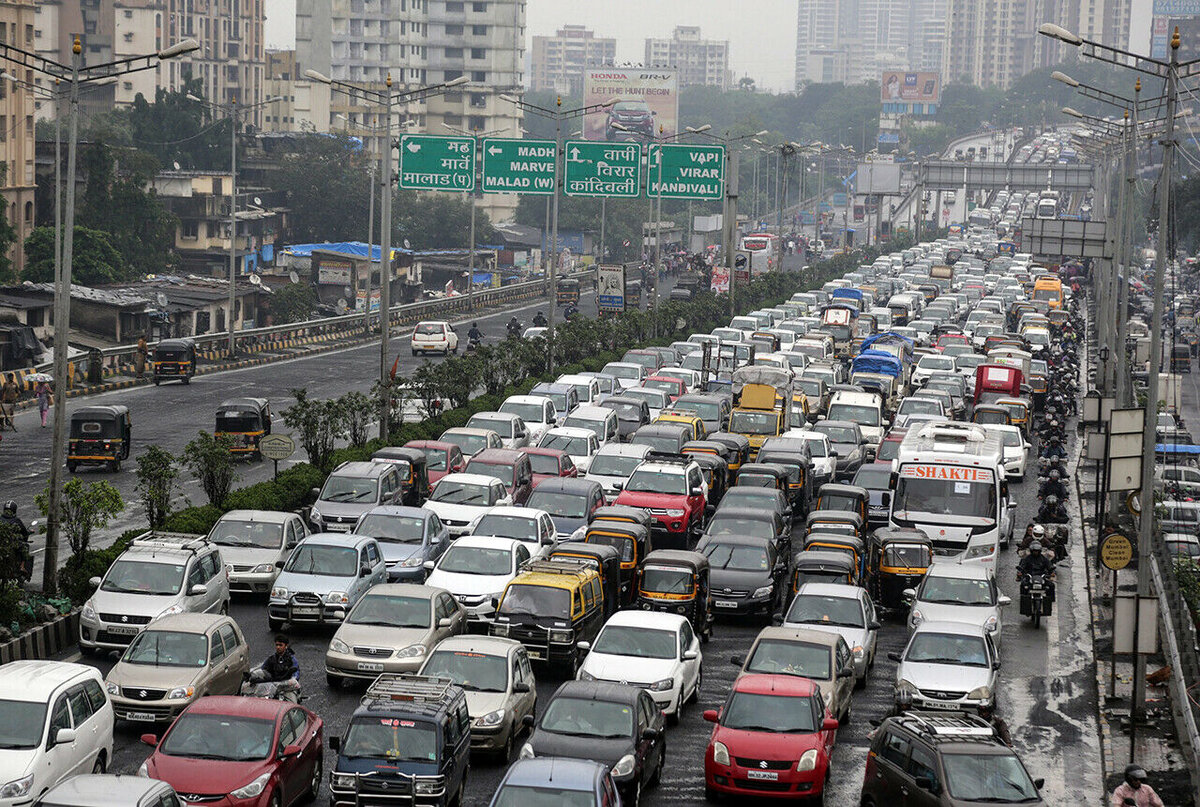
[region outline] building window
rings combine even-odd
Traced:
[[[471,80],[476,83],[484,83],[486,80],[486,71],[472,71]]]
[[[32,224],[34,213],[34,204],[30,201],[26,201],[24,209],[24,220],[26,224]]]
[[[472,11],[476,13],[483,13],[487,11],[487,2],[480,2],[472,2]]]
[[[471,48],[471,60],[482,60],[486,58],[486,48],[475,47],[477,48]]]
[[[473,131],[482,131],[486,126],[486,119],[482,116],[471,115],[468,119],[468,128]]]
[[[470,97],[470,105],[473,107],[486,107],[487,96],[482,93],[472,93]]]
[[[446,3],[446,13],[464,13],[464,2],[460,2],[452,0],[452,1]]]
[[[462,127],[462,116],[455,114],[446,114],[444,117],[444,121],[448,126],[457,127]]]
[[[477,36],[486,36],[488,31],[488,25],[472,25],[472,35]]]
[[[447,59],[461,60],[463,57],[463,49],[456,47],[448,47],[444,49],[444,54]]]
[[[445,27],[445,33],[449,36],[461,36],[464,30],[464,26],[460,24],[447,24]]]
[[[198,220],[181,220],[180,229],[182,238],[187,239],[198,239],[199,225]]]

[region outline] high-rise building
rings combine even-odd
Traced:
[[[943,74],[946,83],[967,83],[983,87],[992,86],[1006,90],[1016,80],[1034,67],[1041,52],[1037,27],[1043,21],[1041,0],[950,0],[947,15]]]
[[[255,105],[264,99],[265,59],[263,44],[264,0],[37,0],[35,12],[35,48],[39,54],[63,64],[71,64],[73,39],[80,38],[82,65],[93,65],[156,52],[185,39],[194,39],[201,45],[198,50],[157,64],[153,69],[126,74],[111,85],[91,88],[81,96],[81,106],[94,111],[131,103],[139,93],[153,101],[156,89],[181,90],[190,80],[199,79],[198,94],[217,104]],[[256,126],[262,126],[262,107],[247,110],[247,119]]]
[[[552,91],[576,97],[582,95],[584,67],[609,65],[615,61],[616,38],[596,37],[593,31],[581,25],[566,25],[553,36],[534,36],[532,43],[530,88],[535,91]]]
[[[19,83],[0,80],[0,162],[4,166],[0,184],[0,194],[5,204],[4,213],[16,231],[17,238],[8,255],[17,274],[24,270],[23,243],[33,229],[35,210],[35,152],[33,92]],[[34,0],[0,0],[0,40],[25,50],[33,50],[35,25]],[[18,71],[9,66],[8,70],[24,81],[31,80],[31,71]]]
[[[675,67],[678,71],[679,87],[694,86],[711,86],[726,90],[732,86],[732,74],[729,68],[729,40],[703,40],[699,26],[676,26],[671,38],[646,38],[645,43],[645,54],[644,65],[648,67],[656,65]]]
[[[878,80],[881,70],[903,70],[912,68],[912,50],[913,6],[927,4],[934,0],[799,0],[797,25],[796,78],[797,88],[807,82],[819,83],[838,82],[857,84]]]
[[[266,130],[275,132],[330,131],[331,86],[312,80],[297,72],[296,54],[294,50],[267,50],[266,55],[267,69],[266,96],[275,100],[266,106],[263,118]],[[350,125],[347,119],[346,128]]]

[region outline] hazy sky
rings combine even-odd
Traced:
[[[563,24],[583,24],[593,29],[597,35],[617,38],[617,61],[641,62],[644,57],[644,38],[649,37],[669,37],[675,25],[699,25],[704,37],[730,40],[731,66],[735,79],[750,74],[762,89],[792,89],[794,80],[794,57],[797,4],[794,0],[592,0],[527,0],[527,31],[529,35],[553,34]],[[266,0],[265,43],[270,48],[290,48],[294,46],[294,0]]]

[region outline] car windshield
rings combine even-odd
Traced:
[[[1018,758],[1010,754],[998,755],[988,754],[984,755],[945,753],[942,757],[946,780],[951,796],[965,802],[1011,803],[1030,802],[1038,800],[1038,791]]]
[[[355,534],[372,536],[381,542],[403,544],[420,544],[424,541],[425,523],[424,518],[374,513],[364,515],[354,529]]]
[[[287,560],[286,571],[297,574],[352,577],[356,576],[358,571],[358,553],[354,548],[314,544],[301,544]]]
[[[654,389],[663,391],[668,393],[668,395],[678,393],[679,389],[679,384],[674,380],[668,380],[664,378],[652,378],[646,380],[643,385],[646,389]]]
[[[811,733],[819,729],[815,724],[813,699],[807,696],[795,697],[752,693],[735,691],[721,717],[721,725],[731,729],[780,733]]]
[[[508,661],[505,656],[466,651],[438,650],[431,655],[422,670],[422,675],[446,678],[466,690],[480,692],[506,692],[508,680]]]
[[[46,708],[46,703],[14,700],[0,700],[0,750],[17,749],[31,749],[41,744]]]
[[[606,431],[606,425],[605,420],[590,416],[571,415],[563,420],[562,426],[585,429],[592,432],[599,438],[604,438]],[[583,440],[583,450],[586,451],[586,445],[587,441]]]
[[[870,490],[884,490],[888,488],[891,472],[889,467],[877,467],[863,466],[856,474],[853,480],[854,485]]]
[[[718,421],[721,417],[721,406],[719,403],[690,399],[680,399],[677,403],[676,408],[689,410],[695,412],[697,416],[706,421]]]
[[[629,478],[643,461],[643,457],[600,453],[594,458],[589,470],[589,475],[610,476],[624,478]]]
[[[817,624],[859,628],[866,627],[861,602],[856,598],[809,594],[803,594],[794,599],[784,620],[789,623]]]
[[[435,762],[437,758],[437,730],[435,724],[427,722],[365,715],[352,720],[342,744],[341,756],[352,758],[366,758],[408,761]]]
[[[676,567],[645,566],[642,571],[640,586],[642,592],[665,594],[691,594],[693,589],[693,575],[690,570]]]
[[[497,614],[510,616],[519,615],[563,619],[570,619],[571,593],[568,589],[518,583],[509,585],[497,610]]]
[[[586,509],[589,498],[586,494],[550,491],[534,489],[527,502],[527,507],[546,511],[552,515],[568,518],[581,519],[587,517]]]
[[[635,559],[636,545],[634,540],[626,535],[605,533],[593,528],[586,537],[587,542],[609,546],[619,551],[621,562],[633,562]]]
[[[171,595],[178,594],[182,586],[185,566],[181,564],[154,562],[126,559],[119,559],[111,566],[100,587],[101,591],[124,593],[159,595]]]
[[[818,430],[827,435],[831,442],[835,443],[856,445],[860,443],[856,430],[850,427],[824,426],[818,423]]]
[[[758,642],[745,666],[745,672],[772,674],[786,674],[806,677],[818,681],[832,679],[830,646],[785,639],[765,639]]]
[[[673,631],[647,629],[626,625],[610,625],[604,629],[592,647],[593,652],[611,655],[659,659],[673,659],[677,658],[676,635]]]
[[[273,720],[219,714],[199,713],[185,711],[175,722],[157,749],[158,753],[180,757],[226,761],[246,761],[266,759],[273,746],[275,724]]]
[[[560,456],[555,454],[546,454],[526,452],[530,460],[532,473],[537,474],[555,476],[559,476],[561,472],[560,460]]]
[[[214,526],[209,538],[214,543],[221,546],[277,549],[282,546],[283,540],[284,525],[280,523],[269,523],[246,520],[223,519]]]
[[[591,442],[588,436],[578,436],[552,432],[544,435],[539,442],[538,447],[556,449],[561,450],[570,455],[588,455]]]
[[[828,419],[851,421],[864,426],[880,426],[881,411],[878,407],[837,403],[829,406]]]
[[[827,445],[826,441],[820,438],[812,437],[806,437],[805,440],[809,449],[810,455],[814,458],[824,458],[828,456],[827,449]]]
[[[635,434],[631,441],[634,445],[643,445],[648,447],[652,451],[664,454],[676,454],[680,453],[680,441],[673,435],[660,436],[653,434],[648,434],[643,432]]]
[[[490,505],[490,487],[486,485],[451,479],[441,479],[430,494],[429,500],[443,503],[486,506]]]
[[[347,619],[349,623],[362,625],[401,628],[429,628],[431,619],[431,606],[429,598],[395,595],[367,593],[354,608]]]
[[[607,400],[600,403],[600,406],[615,411],[619,420],[641,422],[644,411],[641,405],[629,402]]]
[[[437,567],[442,572],[474,575],[506,575],[512,572],[512,552],[508,549],[452,545],[445,553]]]
[[[492,513],[487,513],[479,519],[472,532],[473,535],[495,536],[536,543],[539,541],[537,520],[535,515],[521,516]]]
[[[458,446],[467,457],[471,456],[489,446],[487,435],[479,434],[449,433],[442,435],[441,441],[452,443]]]
[[[975,667],[988,667],[988,658],[984,639],[979,636],[927,632],[915,634],[904,657],[905,662],[970,666]]]
[[[716,542],[707,544],[702,551],[709,559],[712,568],[726,569],[732,571],[756,571],[765,572],[770,569],[770,559],[766,550],[760,546]]]
[[[916,414],[943,415],[943,407],[941,402],[928,397],[910,397],[905,399],[897,410],[897,414],[907,415]]]
[[[640,399],[646,401],[649,408],[654,409],[661,409],[669,405],[670,401],[668,394],[660,390],[643,387],[636,387],[626,390],[623,394],[628,397]]]
[[[574,736],[612,739],[632,737],[634,727],[633,706],[629,704],[600,700],[566,697],[559,697],[551,700],[542,719],[539,728],[544,731]]]
[[[635,380],[641,378],[641,368],[624,364],[610,363],[605,365],[602,371],[605,374],[612,375],[620,379]]]
[[[717,512],[710,521],[705,531],[709,535],[719,536],[724,535],[734,535],[739,536],[748,535],[772,540],[776,537],[773,522],[769,520],[727,515]]]
[[[894,543],[886,546],[884,550],[881,565],[886,567],[910,569],[915,568],[926,569],[932,561],[932,551],[928,546],[915,544],[898,544]]]
[[[490,807],[595,807],[597,796],[590,788],[586,790],[565,788],[552,785],[544,786],[526,786],[506,784],[496,793]]]
[[[991,588],[987,580],[966,578],[967,579],[931,575],[925,578],[919,598],[923,602],[943,604],[952,604],[974,606],[989,606],[994,604],[992,599]]]
[[[204,666],[208,657],[208,641],[204,634],[154,630],[146,630],[137,636],[120,659],[124,663],[142,665],[200,668]]]
[[[477,459],[473,459],[468,462],[465,472],[492,477],[508,487],[513,485],[515,466],[498,462],[484,462]]]
[[[779,428],[779,419],[776,411],[767,411],[761,412],[746,410],[734,410],[731,416],[729,430],[734,433],[747,434],[776,435]]]
[[[544,405],[541,403],[524,403],[520,402],[506,401],[500,406],[499,411],[503,413],[517,415],[527,423],[542,423],[544,418]]]
[[[434,471],[442,471],[446,470],[447,456],[447,451],[440,448],[423,448],[422,451],[427,459],[427,470]]]
[[[502,418],[477,414],[471,417],[466,426],[473,428],[488,429],[494,431],[503,438],[512,438],[514,435],[514,422],[508,418]]]
[[[632,472],[625,487],[626,491],[670,495],[687,495],[687,478],[685,473],[673,468],[640,467]]]
[[[794,387],[802,391],[808,396],[819,397],[821,390],[821,382],[815,379],[797,378],[794,382]]]
[[[328,478],[320,494],[320,500],[331,502],[375,502],[379,483],[375,479],[360,477],[352,477],[335,474]]]
[[[918,368],[924,370],[952,370],[956,367],[952,358],[940,356],[927,356],[921,358],[918,364]],[[917,323],[918,330],[924,330],[923,323]]]

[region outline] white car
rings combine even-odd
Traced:
[[[467,427],[494,431],[500,438],[504,449],[519,449],[529,445],[529,431],[519,415],[509,413],[489,411],[491,412],[479,412],[471,416],[466,425]]]
[[[888,653],[889,659],[897,662],[895,692],[905,691],[912,695],[912,708],[919,709],[981,711],[989,714],[995,705],[1000,656],[991,635],[976,625],[944,621],[926,621],[915,629],[903,653]]]
[[[535,508],[506,505],[495,507],[478,517],[470,526],[467,535],[481,537],[485,536],[505,538],[525,542],[532,559],[542,558],[552,552],[558,542],[557,531],[549,512]]]
[[[527,445],[536,443],[543,433],[557,423],[557,411],[553,400],[545,396],[527,395],[516,395],[507,397],[499,408],[499,412],[519,416],[522,420],[528,433]]]
[[[600,385],[596,379],[589,376],[566,374],[559,377],[554,383],[569,385],[577,389],[580,407],[597,403],[600,398]]]
[[[627,483],[630,476],[651,451],[650,446],[642,444],[619,444],[614,442],[601,447],[594,456],[585,477],[600,483],[607,500],[611,503]]]
[[[447,356],[458,351],[459,340],[451,324],[445,321],[423,321],[418,323],[413,332],[411,339],[411,350],[413,356],[422,355],[432,352],[441,353]]]
[[[914,630],[925,622],[957,622],[977,626],[989,634],[998,648],[1001,641],[1003,608],[1011,602],[1010,598],[1000,593],[995,575],[981,564],[945,562],[934,562],[917,588],[904,590],[905,597],[911,604],[907,627]]]
[[[582,405],[562,419],[561,424],[564,427],[581,428],[589,430],[595,433],[601,447],[619,440],[619,425],[616,411],[605,407],[593,405]]]
[[[545,338],[545,336],[548,332],[549,328],[544,326],[533,326],[526,328],[522,334],[522,339],[527,340],[531,340],[537,338]]]
[[[632,685],[645,689],[672,722],[678,722],[683,704],[696,698],[700,687],[702,658],[699,639],[692,630],[690,622],[683,615],[635,610],[614,612],[593,643],[578,641],[578,648],[588,653],[576,674],[579,680],[600,680]]]
[[[996,424],[983,426],[986,431],[998,433],[1001,437],[1003,450],[1003,462],[1006,475],[1010,480],[1023,481],[1027,472],[1029,453],[1031,447],[1018,426]]]
[[[609,362],[603,367],[602,372],[617,378],[622,389],[627,389],[639,386],[647,376],[646,368],[642,365],[631,362]]]
[[[464,535],[453,542],[436,562],[427,560],[424,565],[428,573],[425,585],[446,590],[456,598],[467,614],[468,622],[485,627],[494,613],[493,599],[499,599],[510,581],[518,574],[521,564],[531,559],[530,544],[524,541],[490,536]]]
[[[586,473],[594,456],[599,449],[600,444],[595,432],[590,429],[574,427],[557,427],[549,430],[538,440],[538,447],[559,449],[566,452],[580,472]]]
[[[102,675],[96,667],[59,661],[20,660],[0,665],[0,750],[0,805],[29,805],[35,797],[59,782],[81,774],[102,773],[112,761],[114,722],[113,708],[106,695]]]
[[[662,377],[676,378],[684,382],[686,394],[698,391],[701,381],[701,375],[698,371],[681,367],[665,367],[658,370],[655,375]]]
[[[437,514],[452,538],[465,534],[473,521],[494,507],[511,504],[511,497],[503,483],[494,477],[460,472],[445,475],[433,488],[428,499],[423,506]]]
[[[808,582],[802,584],[784,616],[783,626],[788,627],[801,627],[841,635],[851,649],[858,686],[865,687],[868,672],[875,664],[877,632],[881,626],[869,594],[862,587],[839,583],[824,583]]]
[[[834,481],[836,473],[836,456],[834,456],[832,444],[827,435],[821,432],[802,429],[791,429],[782,436],[789,438],[804,439],[808,445],[812,461],[813,485],[814,490],[818,489],[821,484]]]
[[[955,358],[938,354],[927,354],[920,359],[911,374],[910,384],[915,387],[920,386],[931,375],[936,372],[957,372]]]

